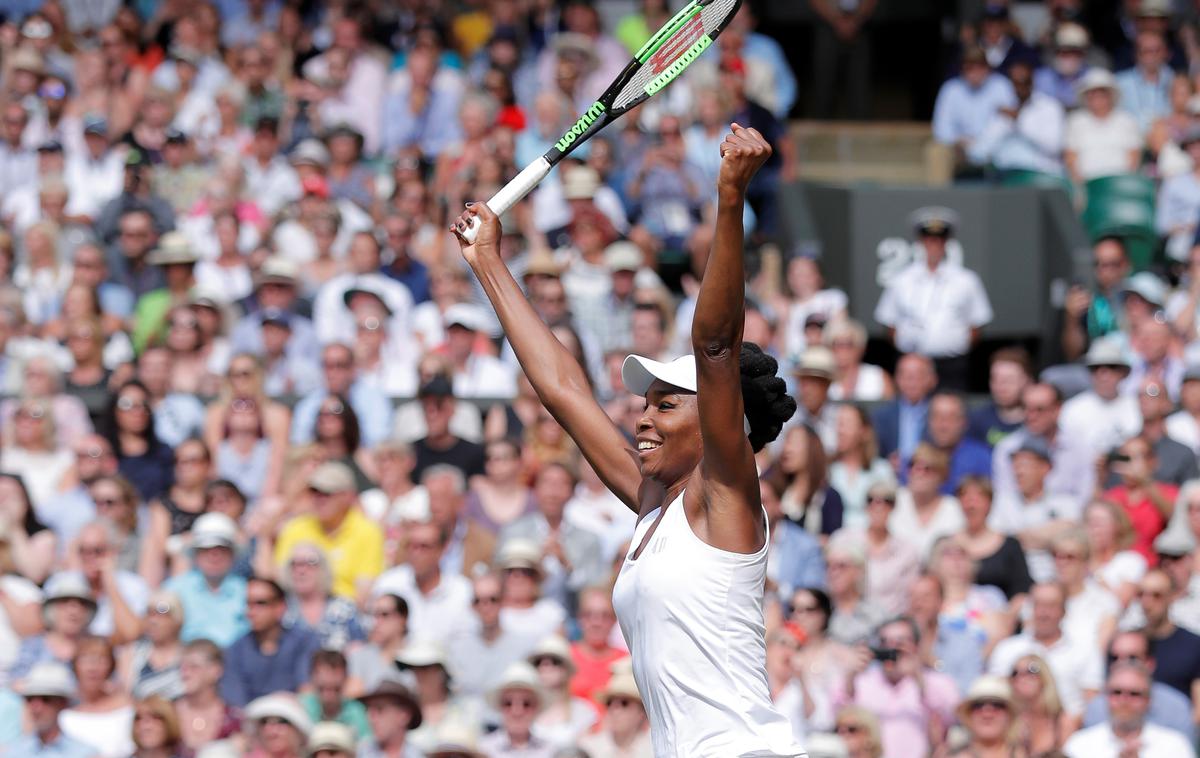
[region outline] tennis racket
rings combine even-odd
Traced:
[[[538,185],[556,164],[613,121],[659,92],[675,79],[711,45],[739,8],[743,0],[692,0],[652,36],[600,97],[578,119],[545,154],[532,162],[487,201],[489,208],[499,216],[510,209]],[[472,217],[470,226],[462,235],[467,242],[474,242],[480,223],[478,217]]]

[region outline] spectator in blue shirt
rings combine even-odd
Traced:
[[[975,139],[981,135],[993,116],[1000,108],[1012,106],[1017,100],[1011,84],[1007,78],[992,71],[982,48],[970,47],[963,51],[961,74],[949,80],[942,85],[935,102],[932,127],[935,141],[955,147],[959,164],[965,164],[967,151]]]
[[[381,273],[405,285],[410,291],[414,305],[418,305],[430,299],[430,281],[428,268],[411,254],[410,250],[413,234],[412,222],[405,216],[394,213],[385,218],[382,225],[386,238],[386,248],[391,260],[381,269]]]
[[[96,750],[65,735],[59,727],[59,716],[76,692],[71,673],[59,663],[41,663],[32,669],[20,688],[20,692],[25,699],[27,716],[31,727],[30,733],[4,745],[3,755],[25,758],[35,758],[41,756],[60,758],[94,758]]]
[[[1121,106],[1135,117],[1144,134],[1156,120],[1170,112],[1170,89],[1174,74],[1167,62],[1169,52],[1165,38],[1157,32],[1140,32],[1136,39],[1136,65],[1116,74]]]
[[[312,657],[319,647],[319,638],[309,630],[301,627],[285,627],[282,623],[286,610],[285,593],[277,582],[261,577],[254,577],[247,582],[246,605],[250,631],[232,644],[225,652],[225,671],[221,683],[222,698],[229,704],[240,707],[261,696],[277,691],[297,691],[308,682]]]
[[[950,463],[947,477],[940,489],[941,494],[953,494],[964,475],[971,474],[990,477],[992,465],[990,448],[984,443],[967,436],[967,409],[962,396],[945,392],[935,394],[930,401],[928,415],[928,438],[933,445],[948,455]],[[907,483],[908,469],[907,465],[900,470],[901,483]]]
[[[230,645],[249,630],[246,614],[246,580],[232,572],[238,527],[229,516],[221,513],[206,513],[195,522],[192,531],[192,569],[167,581],[163,586],[179,595],[184,611],[184,623],[179,637],[184,642],[200,639],[209,639],[223,647]]]

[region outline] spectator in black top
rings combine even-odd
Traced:
[[[426,469],[435,464],[449,464],[459,469],[467,478],[484,473],[484,446],[457,437],[450,429],[450,420],[454,413],[455,403],[451,382],[445,375],[437,374],[421,387],[418,394],[426,424],[427,435],[415,443],[416,467],[413,473],[413,479],[419,481]]]
[[[959,534],[959,538],[972,559],[977,562],[976,584],[997,586],[1009,600],[1028,592],[1033,583],[1029,571],[1024,552],[1019,542],[1015,537],[1002,534],[988,526],[988,519],[991,511],[993,492],[989,478],[985,476],[967,475],[960,482],[956,491],[965,521],[965,526]]]
[[[989,363],[989,402],[970,411],[967,435],[992,447],[1007,435],[1020,427],[1024,422],[1024,411],[1022,403],[1022,393],[1032,380],[1032,361],[1027,351],[1019,347],[1001,348],[992,354]]]
[[[173,483],[173,450],[158,440],[155,431],[153,413],[150,407],[150,395],[146,387],[139,380],[131,380],[120,386],[110,410],[113,448],[118,458],[118,469],[137,489],[143,500],[156,499],[163,495]]]
[[[150,162],[144,152],[137,148],[130,148],[126,154],[123,191],[105,205],[95,223],[96,234],[106,243],[112,243],[117,237],[119,219],[127,212],[135,209],[144,211],[151,216],[158,234],[174,229],[174,211],[167,201],[152,191]]]
[[[1154,680],[1173,687],[1192,699],[1194,705],[1200,698],[1200,637],[1176,625],[1170,618],[1170,606],[1180,590],[1169,573],[1161,569],[1152,569],[1142,578],[1136,595],[1146,619],[1145,629],[1152,642],[1152,653],[1158,664],[1154,672]]]

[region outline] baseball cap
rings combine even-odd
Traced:
[[[312,489],[327,494],[335,494],[349,491],[353,491],[357,489],[353,472],[343,463],[336,461],[327,461],[316,468],[308,478],[308,486]]]

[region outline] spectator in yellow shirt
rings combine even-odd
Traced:
[[[384,567],[383,550],[383,534],[380,528],[366,516],[358,505],[354,474],[344,463],[327,461],[314,470],[308,481],[308,491],[314,505],[312,513],[295,517],[284,524],[275,546],[275,563],[282,569],[295,543],[310,542],[322,548],[328,557],[333,577],[332,591],[336,595],[354,599],[367,592]]]

